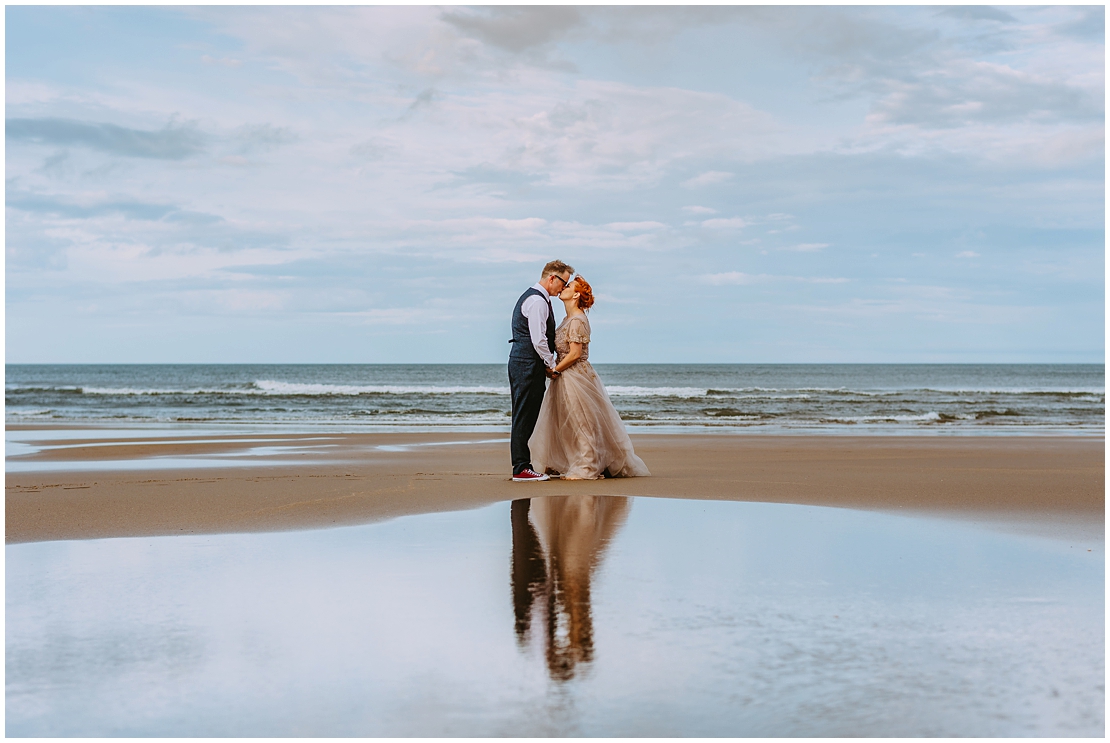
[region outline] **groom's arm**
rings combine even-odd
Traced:
[[[526,299],[521,308],[522,312],[528,320],[530,339],[534,348],[541,358],[548,369],[553,369],[556,365],[556,360],[554,355],[550,350],[547,343],[546,326],[549,310],[547,302],[538,296],[532,295]]]

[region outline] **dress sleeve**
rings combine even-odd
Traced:
[[[574,318],[568,324],[566,330],[566,341],[586,344],[590,342],[590,332],[588,324],[583,320],[579,318]]]

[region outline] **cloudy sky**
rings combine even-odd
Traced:
[[[8,362],[498,362],[506,358],[511,306],[551,257],[571,262],[596,288],[592,357],[599,362],[1102,362],[1104,332],[1104,15],[1102,7],[510,8],[358,7],[7,7],[6,12],[6,325]]]

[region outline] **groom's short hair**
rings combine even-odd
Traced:
[[[541,280],[553,274],[574,273],[573,267],[559,260],[554,260],[549,262],[545,265],[541,274]]]

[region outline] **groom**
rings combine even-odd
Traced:
[[[532,468],[528,441],[534,431],[545,392],[545,379],[555,374],[555,324],[550,297],[559,294],[569,282],[575,269],[557,259],[544,265],[540,281],[524,292],[516,303],[512,318],[512,348],[509,355],[508,368],[512,405],[512,423],[510,444],[514,482],[532,482],[549,480],[548,475],[535,472]]]

